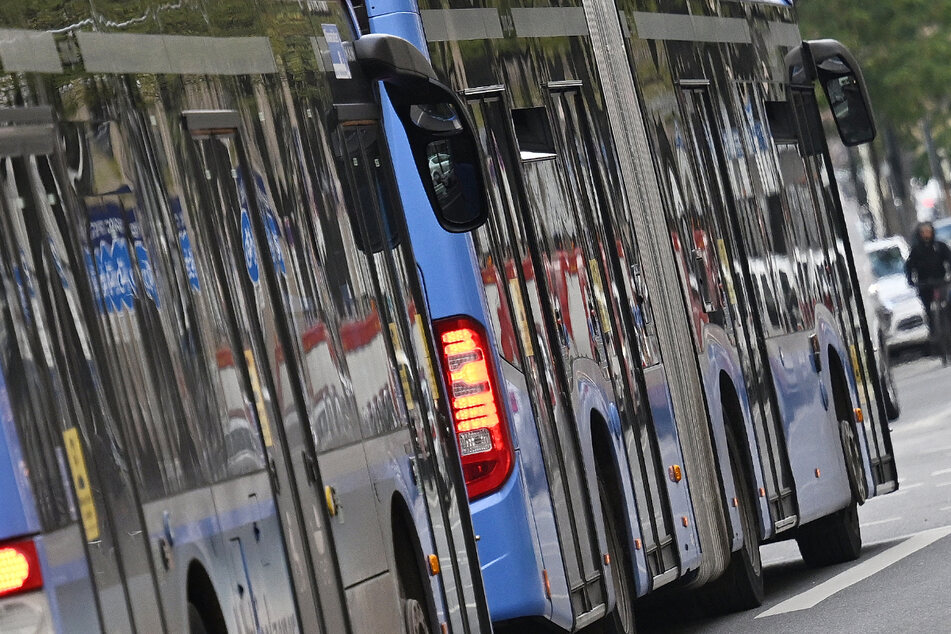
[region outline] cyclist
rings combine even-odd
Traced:
[[[933,335],[935,326],[932,315],[932,305],[936,298],[935,289],[947,289],[947,278],[951,268],[951,248],[941,240],[936,240],[933,225],[929,222],[924,222],[919,224],[916,230],[916,240],[905,263],[905,270],[909,285],[917,287],[918,293],[928,315],[929,327]]]

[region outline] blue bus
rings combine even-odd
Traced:
[[[461,105],[418,51],[395,37],[357,37],[350,6],[336,0],[301,3],[230,0],[215,3],[97,2],[48,11],[18,3],[0,8],[0,193],[0,613],[2,632],[485,632],[490,628],[455,434],[451,434],[448,396],[436,367],[436,344],[395,184],[382,123],[377,78],[402,112],[421,166],[450,156],[461,175],[456,184],[429,181],[435,213],[460,230],[476,227],[486,214],[483,178],[479,167],[477,140],[471,129],[440,130],[436,113]]]
[[[403,36],[429,55],[437,72],[468,104],[457,116],[474,124],[485,152],[491,212],[488,223],[467,235],[455,235],[431,214],[393,112],[384,112],[402,196],[448,383],[491,614],[497,629],[534,623],[572,632],[599,621],[611,631],[634,631],[633,600],[666,585],[718,610],[758,606],[763,594],[760,543],[796,538],[806,563],[820,565],[854,559],[862,548],[856,505],[898,486],[879,379],[816,98],[816,82],[827,97],[842,140],[850,146],[870,141],[876,133],[860,69],[848,51],[833,41],[803,43],[790,2],[711,2],[688,9],[682,1],[568,0],[545,6],[520,3],[424,1],[355,5],[361,31]],[[433,182],[452,176],[445,160],[430,163]]]

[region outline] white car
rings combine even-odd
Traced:
[[[904,266],[910,250],[906,241],[900,237],[890,237],[865,243],[865,250],[869,257],[875,281],[869,290],[877,299],[890,317],[884,328],[886,343],[890,349],[927,344],[929,340],[929,334],[925,309],[917,294],[917,290],[908,283],[905,274]]]

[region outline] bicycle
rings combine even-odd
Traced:
[[[951,361],[951,307],[949,307],[949,293],[951,293],[951,281],[946,279],[927,281],[924,285],[919,281],[918,286],[926,285],[932,288],[932,300],[928,307],[928,316],[932,349],[936,353],[940,355],[943,365],[947,366]]]

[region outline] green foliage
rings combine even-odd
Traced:
[[[877,116],[888,121],[899,133],[906,145],[920,140],[920,122],[928,117],[933,121],[936,141],[940,147],[951,148],[951,19],[951,0],[890,0],[857,2],[853,0],[801,0],[797,4],[803,37],[807,39],[835,38],[847,45],[862,64]]]

